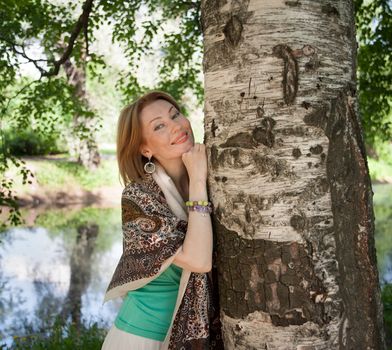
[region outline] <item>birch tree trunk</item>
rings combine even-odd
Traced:
[[[75,114],[72,123],[72,128],[69,135],[70,139],[68,143],[70,149],[70,153],[76,156],[78,163],[91,170],[95,169],[100,165],[101,159],[95,137],[96,137],[95,132],[97,128],[98,121],[96,117],[87,118],[86,116]],[[63,65],[68,81],[75,89],[75,96],[80,99],[88,105],[88,101],[86,89],[86,74],[83,67],[78,67],[68,59],[67,59]]]
[[[209,188],[216,210],[214,218],[221,318],[225,349],[385,349],[382,308],[374,242],[374,220],[372,204],[372,192],[357,105],[356,86],[356,48],[353,0],[321,1],[302,0],[298,1],[269,0],[249,1],[202,0],[202,21],[204,38],[205,108],[205,136],[210,162]]]

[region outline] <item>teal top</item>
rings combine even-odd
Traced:
[[[128,292],[124,300],[114,323],[117,328],[129,333],[160,341],[164,340],[170,325],[174,310],[178,293],[180,279],[182,272],[182,268],[172,264],[168,268],[155,279],[139,289],[133,290]]]

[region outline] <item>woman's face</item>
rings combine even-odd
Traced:
[[[141,153],[147,157],[153,156],[160,162],[181,157],[183,153],[188,151],[194,146],[194,137],[189,120],[182,115],[170,102],[162,99],[158,99],[146,105],[142,110],[139,116],[142,129],[142,144],[140,149]]]

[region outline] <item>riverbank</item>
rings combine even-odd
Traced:
[[[32,183],[23,185],[20,179],[16,179],[14,190],[18,199],[18,203],[21,207],[34,208],[39,206],[46,207],[61,207],[69,205],[93,205],[97,207],[114,207],[120,205],[121,192],[123,188],[119,180],[119,176],[116,161],[114,155],[107,155],[102,157],[101,164],[96,170],[88,170],[76,163],[76,161],[64,155],[56,156],[34,157],[24,157],[23,160],[26,164],[26,167],[35,175],[30,179]],[[13,168],[12,172],[17,171]]]

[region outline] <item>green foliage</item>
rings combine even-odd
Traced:
[[[381,293],[382,300],[384,308],[384,317],[385,329],[387,344],[389,349],[391,349],[392,343],[392,284],[386,284],[382,286]]]
[[[89,79],[102,82],[106,62],[99,53],[89,51],[89,42],[93,42],[95,31],[105,24],[111,24],[113,28],[113,41],[121,44],[130,65],[120,74],[117,85],[127,103],[138,95],[150,89],[164,89],[180,101],[186,90],[192,88],[201,102],[203,94],[202,83],[198,77],[201,70],[201,39],[199,1],[169,1],[165,0],[127,1],[105,0],[95,1],[90,11],[88,0],[82,4],[70,1],[52,3],[46,0],[7,0],[0,8],[0,73],[2,77],[0,84],[0,122],[1,128],[7,123],[11,123],[13,128],[20,129],[31,127],[34,131],[51,134],[57,131],[60,124],[66,127],[75,115],[86,121],[97,116],[77,94],[74,85],[67,80],[64,73],[58,74],[58,69],[67,59],[75,66],[87,71]],[[158,71],[162,76],[155,86],[143,86],[136,77],[135,72],[144,55],[155,51],[152,44],[155,37],[163,32],[165,41],[161,50],[162,59]],[[98,123],[74,124],[72,132],[80,138],[89,139],[99,128]],[[27,62],[33,63],[40,78],[25,83],[19,78],[21,67]],[[4,161],[0,171],[3,175],[11,163],[5,160],[11,157],[11,148],[5,145],[6,141],[4,135],[0,132]],[[146,10],[155,15],[138,26],[140,14]],[[2,203],[11,203],[12,199],[3,188],[0,193]],[[43,51],[32,58],[29,49],[34,46],[38,47]],[[168,31],[166,25],[170,21],[177,21],[176,30]],[[12,189],[13,179],[8,179],[7,186]],[[20,85],[18,89],[13,88]]]
[[[103,18],[113,22],[114,29],[113,40],[121,44],[129,63],[129,69],[123,72],[117,86],[123,91],[125,99],[129,101],[150,89],[161,89],[171,93],[179,102],[187,89],[191,89],[196,95],[200,104],[203,99],[203,91],[202,82],[198,77],[201,72],[202,50],[202,34],[200,22],[200,1],[179,1],[157,0],[131,1],[123,2],[108,0],[100,0],[96,13],[91,14],[93,25],[97,26]],[[160,79],[154,87],[147,87],[140,84],[136,77],[136,70],[142,62],[143,55],[151,54],[155,51],[153,43],[153,38],[160,35],[164,37],[160,53],[162,58],[158,68]],[[138,16],[144,7],[147,13],[151,14],[150,18],[141,23],[141,36],[136,25]],[[167,25],[171,20],[176,22],[176,30],[168,30]]]
[[[57,318],[49,328],[37,328],[36,324],[25,324],[24,329],[20,332],[24,335],[15,336],[13,344],[8,350],[22,350],[26,349],[33,350],[82,350],[87,349],[92,350],[101,348],[107,330],[100,328],[97,322],[87,326],[82,325],[77,327],[75,324],[64,324],[60,318]]]
[[[23,129],[17,132],[9,130],[4,132],[3,137],[7,140],[4,144],[7,148],[5,152],[11,154],[18,156],[31,155],[45,155],[63,153],[67,150],[59,142],[60,135],[55,133],[44,133],[35,132],[30,129]],[[4,152],[1,145],[0,146],[0,152]]]
[[[392,139],[392,36],[392,15],[391,2],[387,0],[375,0],[369,1],[359,0],[355,0],[356,16],[356,23],[359,48],[358,49],[358,66],[357,73],[359,89],[359,100],[362,122],[365,132],[365,137],[368,144],[373,144],[388,141]]]

